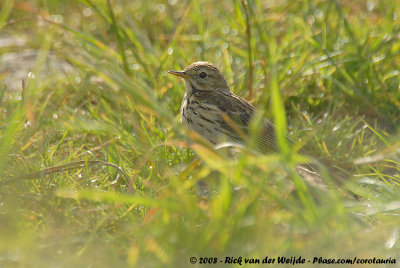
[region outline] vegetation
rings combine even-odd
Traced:
[[[225,257],[261,258],[282,256],[337,258],[398,258],[400,175],[398,126],[400,122],[400,6],[397,1],[342,1],[338,0],[304,1],[269,1],[253,0],[213,1],[209,0],[179,1],[75,0],[71,1],[7,0],[0,7],[0,38],[23,39],[23,43],[0,45],[0,55],[19,55],[27,51],[35,54],[33,67],[18,91],[3,86],[0,93],[0,266],[79,266],[190,267],[189,257],[217,257],[225,262]],[[181,70],[193,61],[207,60],[221,67],[234,92],[252,101],[259,111],[259,117],[274,118],[282,136],[287,131],[299,147],[304,146],[310,158],[320,161],[321,177],[330,190],[324,191],[310,186],[296,174],[294,166],[300,159],[296,149],[279,155],[261,155],[246,147],[236,153],[214,148],[183,128],[179,121],[179,108],[183,93],[183,82],[166,74],[166,70]],[[22,63],[17,56],[14,63],[1,69],[0,81],[14,76],[11,69]]]

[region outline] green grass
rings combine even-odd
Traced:
[[[0,7],[0,35],[26,38],[25,45],[0,46],[0,55],[32,49],[39,52],[32,73],[20,91],[0,90],[0,266],[30,266],[105,267],[126,266],[149,267],[190,267],[189,257],[238,257],[259,258],[284,256],[338,258],[398,258],[399,183],[400,63],[400,8],[396,1],[258,1],[164,1],[29,1],[16,0]],[[210,61],[221,67],[234,92],[251,100],[265,118],[273,118],[277,126],[280,145],[285,149],[281,155],[260,155],[246,148],[234,157],[225,150],[215,150],[179,124],[179,108],[183,93],[183,82],[167,75],[166,70],[180,70],[190,63],[200,60]],[[330,188],[325,192],[314,188],[303,181],[293,169],[299,155],[286,146],[284,136],[286,132],[296,140],[296,145],[305,147],[309,157],[321,162],[322,178]],[[55,56],[66,61],[74,68],[69,74],[46,76],[48,59]],[[2,73],[0,81],[12,74]]]

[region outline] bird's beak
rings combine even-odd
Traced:
[[[190,78],[190,76],[189,76],[183,71],[168,71],[169,75],[170,74],[184,78]]]

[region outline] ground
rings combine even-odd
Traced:
[[[201,267],[200,262],[211,262],[225,267],[242,259],[283,259],[326,263],[329,259],[399,261],[399,156],[398,127],[400,120],[400,6],[398,1],[316,1],[215,1],[207,0],[185,1],[130,1],[120,0],[98,1],[15,1],[5,1],[0,9],[0,147],[0,266],[74,266]],[[179,109],[184,90],[182,81],[166,74],[168,70],[181,70],[193,61],[210,61],[222,69],[233,92],[249,100],[258,110],[254,126],[264,118],[272,119],[279,128],[279,135],[289,134],[296,146],[279,155],[262,155],[251,149],[251,143],[235,150],[216,149],[182,127],[179,116]],[[326,191],[315,187],[295,173],[296,162],[317,159]],[[296,153],[301,146],[307,156]]]

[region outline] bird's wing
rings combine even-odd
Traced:
[[[208,92],[199,92],[198,100],[201,100],[200,105],[201,106],[208,110],[212,118],[215,118],[220,125],[224,129],[223,133],[235,140],[239,142],[243,142],[244,135],[249,135],[249,124],[256,108],[245,100],[237,96],[230,92],[214,92],[211,94]],[[272,122],[265,119],[263,126],[258,133],[254,134],[259,144],[261,151],[268,152],[279,152],[279,147],[277,143],[275,134],[276,128]],[[302,164],[298,166],[306,170],[310,170],[310,172],[316,172],[317,170],[316,166],[311,164]],[[287,137],[288,143],[292,146],[294,145],[294,141],[289,137]],[[299,153],[303,153],[301,149]]]
[[[256,108],[250,104],[245,100],[229,92],[214,92],[211,94],[208,92],[198,92],[199,95],[197,99],[201,100],[200,105],[212,113],[218,124],[226,131],[222,131],[235,140],[242,142],[244,137],[249,134],[249,124]],[[256,139],[258,140],[259,144],[263,151],[278,152],[278,148],[275,137],[275,125],[266,119],[264,125],[258,134],[256,132]]]

